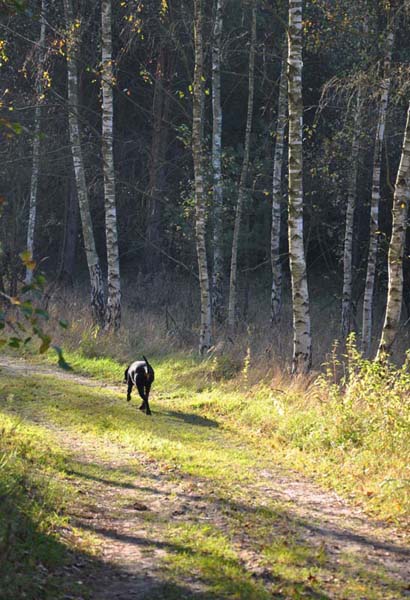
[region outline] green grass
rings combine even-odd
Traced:
[[[12,522],[23,522],[23,531],[32,532],[17,545],[17,555],[7,559],[19,570],[25,552],[29,551],[33,561],[21,575],[23,583],[45,556],[41,544],[50,544],[48,570],[66,561],[73,542],[59,539],[59,532],[72,508],[79,502],[78,487],[102,483],[126,486],[131,481],[129,473],[105,465],[125,454],[141,453],[161,463],[163,471],[177,480],[180,473],[197,478],[219,503],[224,525],[222,529],[212,522],[160,522],[150,511],[141,516],[169,546],[163,570],[167,578],[165,598],[191,597],[180,582],[194,578],[209,591],[202,598],[294,598],[397,599],[402,591],[383,571],[366,567],[355,554],[347,554],[338,573],[325,549],[311,546],[297,536],[300,524],[273,500],[263,507],[246,490],[255,483],[254,470],[272,468],[272,461],[312,474],[330,487],[348,494],[379,516],[405,519],[409,506],[409,463],[408,394],[410,388],[406,369],[379,368],[353,357],[350,380],[337,385],[329,372],[307,387],[305,380],[289,380],[276,376],[270,383],[250,365],[241,368],[227,358],[204,361],[182,354],[171,357],[150,357],[157,373],[152,396],[153,419],[148,418],[137,411],[138,402],[125,402],[125,385],[121,393],[104,387],[90,387],[41,375],[32,375],[29,379],[0,377],[1,427],[13,432],[8,444],[8,470],[0,472],[9,507],[16,507]],[[66,352],[66,358],[76,373],[88,374],[104,383],[121,383],[125,366],[110,358],[87,357],[78,352]],[[56,445],[51,434],[33,422],[46,421],[79,437],[94,448],[96,460],[81,464]],[[241,540],[245,532],[252,553],[258,557],[256,572],[267,568],[268,577],[253,576],[248,562],[243,560]],[[53,599],[56,587],[48,577],[45,588]],[[7,519],[2,522],[1,536],[7,541]],[[132,473],[139,473],[138,458],[132,464]],[[93,552],[91,539],[81,551]],[[123,501],[118,497],[119,511]]]
[[[67,506],[75,501],[75,490],[64,482],[67,458],[57,446],[55,440],[37,427],[23,422],[19,418],[0,412],[0,598],[5,599],[17,598],[56,600],[64,597],[67,591],[62,578],[55,573],[56,569],[70,560],[69,548],[60,540],[59,531],[67,524],[65,513]],[[71,591],[75,593],[81,588],[73,581]],[[14,401],[7,395],[6,410]]]
[[[354,499],[375,515],[388,519],[408,519],[410,512],[410,382],[407,363],[399,369],[362,360],[351,343],[348,359],[350,376],[336,384],[334,373],[341,368],[336,359],[324,369],[324,373],[308,386],[303,379],[292,380],[277,374],[267,379],[262,370],[246,363],[239,368],[236,360],[220,357],[201,361],[196,356],[182,355],[149,358],[155,366],[154,398],[171,411],[217,421],[219,425],[235,431],[248,440],[257,438],[265,453],[274,453],[275,460],[289,467],[298,469],[316,478],[320,483]],[[124,366],[111,358],[90,358],[78,352],[67,352],[65,356],[75,371],[90,375],[104,381],[118,384],[122,379]]]
[[[77,489],[91,490],[93,486],[106,482],[125,486],[144,472],[138,461],[139,452],[158,461],[169,478],[194,477],[203,492],[218,503],[221,523],[201,522],[201,517],[170,523],[149,512],[141,515],[153,532],[152,550],[156,548],[155,536],[164,541],[169,549],[164,564],[167,593],[166,598],[185,597],[177,586],[185,579],[193,579],[206,589],[202,598],[262,599],[271,597],[296,599],[305,598],[395,599],[400,596],[400,588],[382,571],[359,566],[356,556],[347,555],[342,570],[337,571],[325,549],[311,546],[300,537],[300,523],[273,499],[264,498],[264,506],[248,490],[257,480],[257,470],[271,467],[272,459],[291,462],[307,447],[307,461],[318,449],[307,444],[315,419],[295,418],[289,408],[301,400],[301,391],[293,388],[276,399],[267,386],[238,390],[238,381],[216,382],[198,360],[180,357],[178,367],[185,377],[175,379],[175,364],[171,359],[155,362],[157,378],[152,403],[154,417],[150,419],[137,410],[138,404],[125,402],[125,390],[121,393],[108,388],[90,387],[44,375],[8,378],[0,375],[1,423],[10,429],[18,422],[18,436],[9,443],[10,454],[17,461],[3,481],[24,481],[24,486],[7,492],[11,506],[17,505],[16,523],[20,514],[28,515],[23,530],[30,526],[58,550],[57,554],[47,551],[50,572],[65,559],[72,543],[60,540],[59,529],[73,505],[82,504]],[[49,423],[80,439],[93,450],[94,459],[85,463],[75,460],[66,449],[59,448],[50,432],[39,426],[39,422]],[[77,370],[101,376],[98,361],[70,354],[66,357]],[[21,557],[27,542],[33,550],[33,565],[42,565],[44,556],[37,536],[17,546]],[[103,360],[105,381],[117,381],[124,368],[114,361]],[[57,587],[48,580],[41,583],[51,599]],[[22,558],[14,557],[9,571],[21,571]],[[128,460],[129,471],[109,465],[114,462]],[[93,552],[91,542],[83,548],[83,552]],[[267,570],[267,577],[259,576],[262,568]],[[23,570],[21,576],[25,582],[29,574]],[[377,583],[385,578],[388,583],[383,587]],[[118,496],[118,510],[124,501]],[[34,489],[35,493],[27,495],[27,489]],[[19,480],[20,468],[25,477]]]

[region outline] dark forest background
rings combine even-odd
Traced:
[[[189,0],[113,1],[114,137],[117,218],[122,286],[123,328],[146,348],[195,347],[199,320],[199,298],[195,236],[195,205],[191,143],[193,74],[194,70],[193,5]],[[355,95],[361,86],[364,100],[359,136],[360,145],[354,225],[353,329],[360,333],[362,302],[367,261],[373,152],[383,65],[389,3],[374,0],[306,1],[303,20],[304,190],[304,230],[313,326],[314,360],[317,365],[331,349],[332,341],[339,337],[346,202],[354,124]],[[41,64],[42,95],[38,97],[39,61],[40,1],[22,2],[19,9],[1,3],[0,184],[2,198],[0,284],[4,293],[15,296],[25,276],[19,256],[26,246],[36,105],[41,101],[40,168],[33,258],[47,277],[46,305],[71,318],[74,328],[93,328],[87,310],[88,281],[68,128],[67,73],[65,50],[66,27],[62,2],[47,2],[45,54]],[[282,235],[280,252],[284,273],[284,302],[282,322],[273,326],[270,317],[271,270],[270,257],[272,169],[282,57],[285,49],[288,5],[280,0],[260,0],[257,4],[255,95],[246,196],[239,245],[238,337],[226,333],[224,318],[214,324],[214,343],[252,344],[257,353],[290,357],[291,323],[287,234],[287,175],[283,167]],[[225,0],[223,11],[221,82],[223,121],[223,201],[224,309],[226,313],[233,226],[244,146],[248,88],[248,69],[252,4],[244,0]],[[82,146],[97,250],[105,270],[105,233],[101,139],[100,2],[77,0],[73,3],[81,34],[78,58]],[[391,229],[391,207],[404,130],[408,97],[410,46],[410,23],[405,3],[399,5],[391,68],[391,87],[382,162],[379,244],[375,301],[374,337],[380,333],[386,299],[388,246]],[[208,257],[211,265],[213,251],[211,57],[214,5],[204,2],[205,61],[203,123],[205,146]],[[410,239],[408,235],[404,264],[404,312],[400,345],[406,347],[410,304]]]

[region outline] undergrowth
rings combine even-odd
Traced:
[[[410,356],[400,368],[387,362],[373,362],[362,358],[352,337],[343,356],[335,350],[320,373],[311,378],[292,378],[279,368],[267,369],[247,351],[240,355],[212,355],[202,361],[194,355],[181,352],[150,357],[157,371],[153,398],[179,403],[181,410],[194,410],[203,416],[221,419],[225,425],[266,446],[273,459],[314,476],[327,485],[364,503],[376,514],[386,517],[409,516],[410,507]],[[75,370],[116,384],[122,381],[124,365],[132,357],[125,352],[120,362],[111,356],[101,357],[100,337],[93,336],[93,353],[81,346],[79,351],[67,351],[66,357]],[[110,354],[115,354],[115,342],[111,337]]]

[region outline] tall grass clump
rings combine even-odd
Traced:
[[[303,396],[304,406],[298,401],[300,411],[298,415],[286,416],[286,411],[280,420],[278,432],[287,442],[310,454],[317,461],[313,468],[326,475],[338,487],[355,488],[367,497],[378,512],[381,507],[385,515],[409,514],[410,508],[410,352],[402,366],[397,366],[385,360],[378,362],[363,359],[355,344],[355,339],[352,335],[347,344],[346,354],[341,361],[334,352],[323,373],[316,380],[308,392]]]
[[[249,364],[249,356],[245,357],[242,371],[232,381],[218,382],[208,393],[208,402],[203,404],[207,413],[218,417],[247,437],[269,447],[272,460],[314,475],[321,482],[366,504],[376,514],[386,517],[408,516],[410,512],[410,352],[402,366],[397,366],[386,361],[378,362],[363,359],[352,336],[349,340],[345,354],[341,355],[336,345],[321,373],[310,377],[291,378],[279,370],[264,378],[262,368]]]

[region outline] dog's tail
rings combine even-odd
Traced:
[[[147,366],[148,371],[150,374],[152,382],[154,379],[154,371],[152,367],[148,361],[148,360],[143,354],[143,358]]]
[[[129,367],[128,366],[124,373],[124,383],[127,383],[127,380]]]

